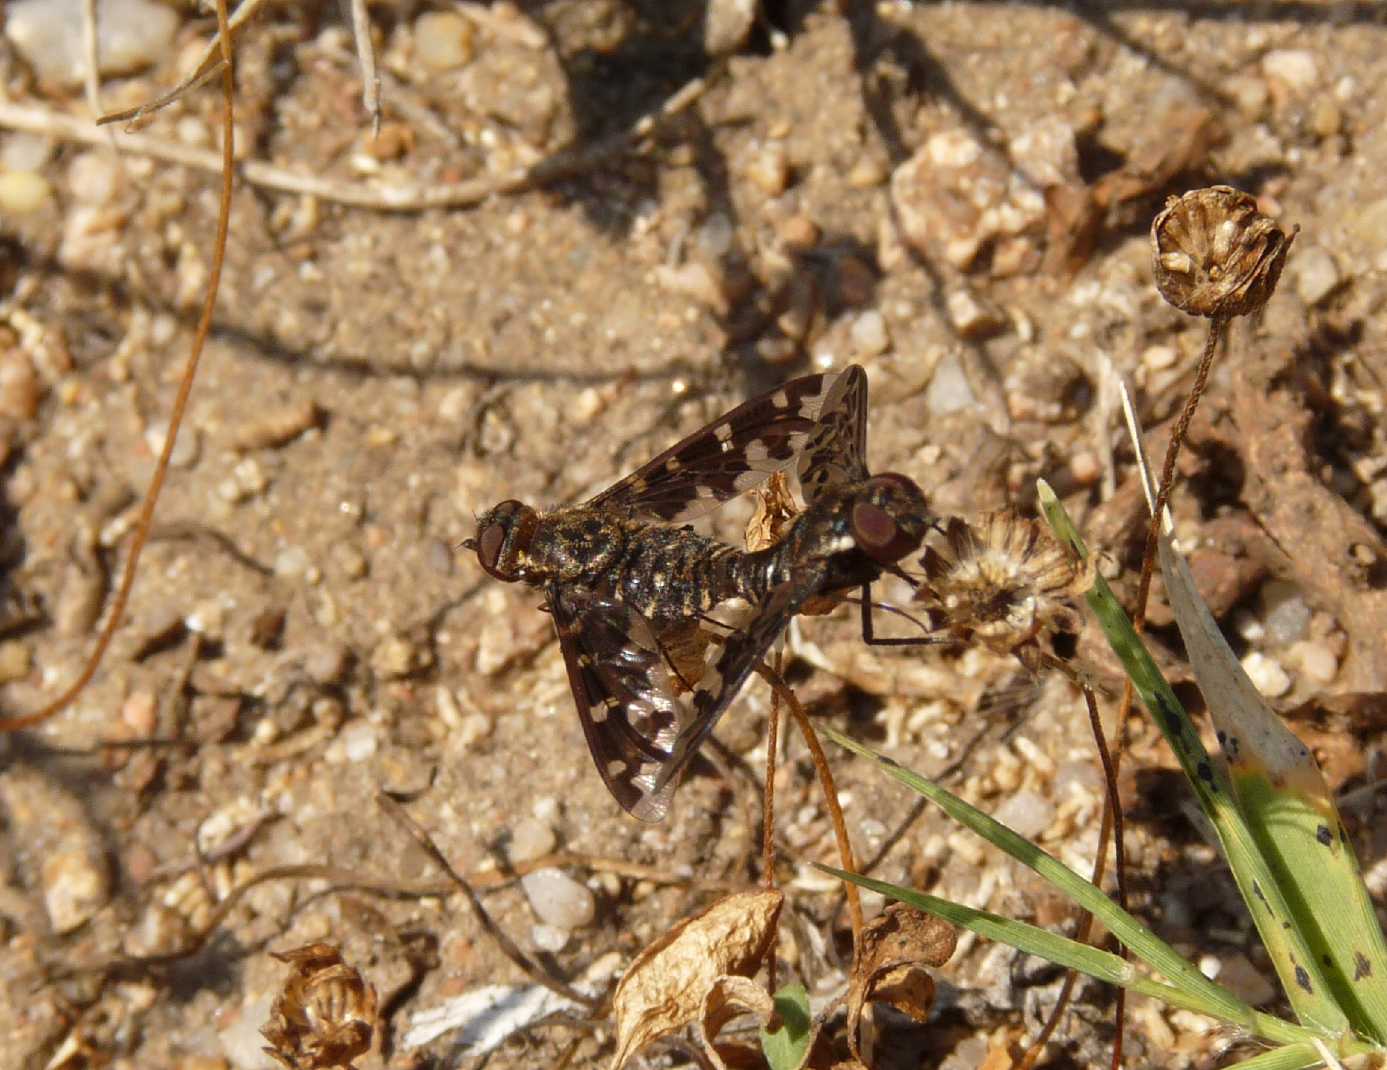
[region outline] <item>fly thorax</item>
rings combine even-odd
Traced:
[[[596,583],[613,568],[625,552],[627,533],[622,522],[580,508],[550,514],[536,532],[527,555],[530,568],[547,579],[588,584]]]

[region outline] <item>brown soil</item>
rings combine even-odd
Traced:
[[[1362,3],[998,4],[769,4],[729,57],[710,60],[701,39],[703,4],[560,0],[477,26],[467,65],[429,72],[414,59],[414,3],[373,8],[385,79],[383,138],[373,146],[350,42],[333,5],[271,5],[239,40],[238,122],[246,157],[362,189],[486,180],[579,146],[604,148],[567,174],[451,211],[373,212],[239,182],[215,326],[125,625],[94,684],[60,717],[0,743],[0,1066],[259,1067],[259,1033],[288,970],[267,953],[327,940],[376,987],[386,1024],[360,1067],[474,1066],[452,1034],[406,1049],[414,1016],[481,985],[526,981],[376,795],[396,791],[459,872],[484,873],[536,844],[588,857],[565,868],[596,895],[597,916],[541,962],[568,981],[613,952],[615,968],[729,885],[759,880],[758,772],[770,697],[752,682],[660,826],[638,825],[609,798],[586,752],[549,622],[534,592],[489,580],[457,542],[503,497],[548,504],[584,499],[719,412],[793,374],[859,360],[871,376],[871,463],[914,475],[944,515],[1033,504],[1037,477],[1054,484],[1123,595],[1134,591],[1144,512],[1111,387],[1126,378],[1157,453],[1190,383],[1206,325],[1164,305],[1152,287],[1146,229],[1167,195],[1216,181],[1244,188],[1297,237],[1281,288],[1258,323],[1237,322],[1193,431],[1173,505],[1181,543],[1239,652],[1317,748],[1335,789],[1382,778],[1387,449],[1381,424],[1387,256],[1387,14]],[[192,335],[216,214],[216,176],[131,155],[108,197],[82,189],[81,168],[111,166],[102,148],[59,142],[41,169],[55,194],[35,216],[2,219],[0,395],[11,619],[0,653],[4,714],[32,711],[77,674],[114,585]],[[812,713],[1005,816],[1039,820],[1039,842],[1079,868],[1090,866],[1099,823],[1095,765],[1083,704],[1069,685],[978,649],[866,651],[849,610],[797,624],[790,678]],[[1213,956],[1250,996],[1277,1005],[1272,972],[1216,855],[1185,816],[1188,799],[1153,728],[1138,719],[1124,778],[1136,912],[1193,957]],[[852,833],[876,874],[1053,928],[1069,926],[1067,908],[1035,880],[841,752],[831,755]],[[1053,1004],[1058,976],[979,940],[940,971],[941,1006],[928,1026],[880,1015],[876,1066],[977,1066],[991,1047],[1023,1042]],[[778,781],[786,966],[818,995],[842,990],[848,921],[836,887],[807,864],[838,858],[810,763],[793,738]],[[1190,1015],[1129,1003],[1127,1065],[1203,1065],[1227,1040]],[[613,1043],[608,1023],[535,1026],[503,1042],[490,1066],[549,1067],[576,1041],[573,1066],[604,1065]],[[233,885],[277,866],[335,866],[336,878],[267,880],[239,901],[195,954],[168,965],[87,971],[122,955],[182,949]],[[1060,1065],[1094,1065],[1111,1048],[1111,994],[1085,985],[1055,1049]],[[211,87],[155,116],[145,133],[172,142],[216,138],[220,99]],[[518,882],[480,881],[486,910],[523,949],[548,939]],[[1380,792],[1345,813],[1380,905],[1387,838]],[[177,79],[173,57],[158,69],[102,87],[108,108],[146,100]],[[81,115],[81,91],[39,91],[16,64],[7,78],[12,101]],[[612,140],[700,75],[707,90],[625,149]],[[55,934],[54,882],[93,881],[87,921]],[[1090,627],[1076,656],[1115,695],[1115,666]],[[1157,584],[1153,644],[1186,680]],[[982,208],[1023,217],[995,228],[956,191],[981,190]],[[900,237],[915,211],[931,234],[914,246]],[[750,513],[743,503],[723,510],[734,533]],[[206,22],[184,25],[183,44],[206,40]],[[601,859],[651,867],[645,879]]]

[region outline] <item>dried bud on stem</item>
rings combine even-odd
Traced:
[[[1290,246],[1299,228],[1284,232],[1273,220],[1259,212],[1253,196],[1226,186],[1212,186],[1170,198],[1164,210],[1155,219],[1150,232],[1156,285],[1166,301],[1187,313],[1216,319],[1249,314],[1265,304],[1277,285]]]
[[[377,1015],[377,998],[373,987],[352,967],[344,963],[337,947],[319,942],[272,956],[294,967],[261,1032],[270,1045],[263,1050],[288,1070],[326,1070],[351,1067],[352,1061],[369,1050]]]

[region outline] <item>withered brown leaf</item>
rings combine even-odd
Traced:
[[[926,1020],[934,998],[935,985],[927,969],[942,966],[954,952],[957,931],[949,923],[904,904],[893,904],[864,928],[861,952],[849,987],[847,1019],[849,1043],[854,1056],[858,1058],[858,1033],[863,1010],[868,1002],[887,1002],[916,1021]]]
[[[703,1017],[705,998],[721,977],[754,975],[766,953],[777,924],[783,901],[783,895],[773,889],[729,895],[692,918],[686,919],[646,948],[632,963],[613,994],[612,1003],[618,1046],[610,1067],[619,1070],[630,1057],[646,1045]]]

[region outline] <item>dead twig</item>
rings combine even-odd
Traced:
[[[553,977],[521,950],[503,929],[493,921],[471,884],[455,870],[424,829],[417,824],[395,800],[382,793],[377,796],[377,802],[387,814],[404,828],[439,867],[448,875],[456,889],[461,891],[480,926],[507,958],[534,982],[561,997],[593,1011],[598,1006],[598,1000],[577,990],[565,982]]]
[[[707,79],[699,77],[676,92],[657,111],[642,117],[631,127],[591,146],[562,150],[528,168],[462,182],[428,186],[372,187],[292,172],[258,160],[247,160],[235,166],[241,177],[254,185],[287,193],[314,196],[330,202],[382,212],[419,212],[432,209],[456,209],[474,207],[491,198],[541,188],[592,170],[623,154],[653,131],[658,123],[686,109],[707,91]],[[0,127],[42,134],[84,144],[103,144],[104,135],[82,120],[43,108],[0,101]],[[215,173],[222,168],[222,155],[146,134],[121,131],[116,142],[125,152]]]
[[[363,86],[362,99],[365,110],[372,118],[373,136],[379,136],[381,124],[380,81],[377,72],[374,46],[366,0],[351,0],[351,19],[358,60],[360,66]]]

